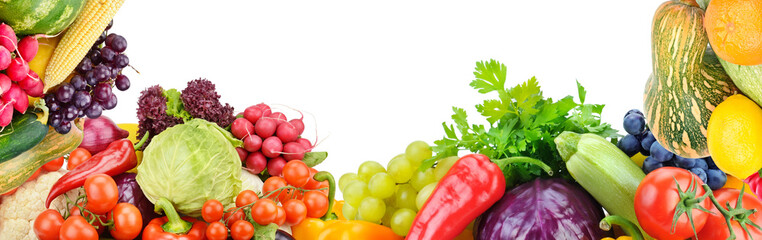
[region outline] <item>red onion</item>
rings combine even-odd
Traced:
[[[129,137],[129,132],[120,128],[109,118],[105,116],[101,116],[101,117],[93,119],[86,118],[84,124],[84,137],[79,147],[86,149],[93,155],[107,148],[110,143],[117,140]]]

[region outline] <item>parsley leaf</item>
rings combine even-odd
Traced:
[[[433,157],[424,161],[420,167],[421,171],[432,167],[438,159],[450,156],[457,156],[459,151],[463,150],[487,155],[496,162],[509,157],[527,157],[540,160],[551,168],[554,176],[572,180],[555,146],[554,138],[564,131],[572,131],[580,133],[594,133],[606,138],[616,138],[620,136],[609,124],[601,122],[601,115],[604,105],[584,103],[587,92],[577,80],[577,91],[579,103],[575,102],[574,97],[567,96],[557,101],[543,96],[539,83],[535,77],[509,88],[505,88],[507,72],[507,67],[495,60],[477,62],[474,72],[475,78],[469,85],[482,94],[497,93],[497,98],[484,100],[481,104],[474,106],[478,112],[490,125],[469,124],[467,112],[462,108],[453,107],[452,124],[442,123],[445,133],[443,138],[435,141],[431,151],[436,153]],[[508,186],[529,181],[538,177],[547,177],[548,173],[539,167],[528,163],[520,163],[508,164],[501,162],[500,166],[504,171]]]

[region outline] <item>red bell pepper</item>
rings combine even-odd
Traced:
[[[131,141],[127,139],[122,139],[113,142],[104,150],[93,156],[72,170],[63,175],[52,187],[49,193],[45,204],[46,208],[49,207],[50,203],[58,196],[72,189],[83,186],[86,179],[89,176],[102,173],[111,176],[115,176],[133,168],[137,165],[137,158],[135,153],[135,149]]]
[[[160,198],[155,203],[155,211],[158,213],[163,211],[167,216],[153,219],[144,229],[142,235],[142,240],[200,240],[205,239],[205,234],[207,226],[205,222],[189,217],[180,217],[169,200],[165,198]]]
[[[437,186],[416,216],[406,240],[421,239],[453,239],[457,236],[475,219],[501,198],[504,194],[506,185],[503,173],[499,167],[486,156],[481,154],[470,154],[460,158],[440,181]]]

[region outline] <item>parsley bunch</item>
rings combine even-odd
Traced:
[[[586,91],[577,81],[579,104],[570,95],[557,101],[544,97],[536,78],[532,78],[511,88],[505,88],[507,67],[494,59],[488,62],[478,62],[474,72],[476,79],[469,84],[480,93],[485,94],[496,92],[498,98],[485,100],[482,104],[476,105],[476,109],[487,121],[489,125],[468,124],[466,110],[454,106],[452,118],[454,125],[444,122],[445,137],[434,142],[437,145],[431,148],[437,155],[424,161],[420,169],[430,168],[439,159],[450,156],[456,156],[461,149],[486,155],[495,161],[503,158],[521,156],[537,159],[551,167],[554,177],[571,178],[553,140],[556,136],[565,131],[571,131],[579,133],[593,133],[606,138],[615,138],[620,136],[608,123],[601,123],[602,104],[584,104]],[[500,164],[506,177],[506,182],[508,186],[529,181],[538,177],[545,177],[549,175],[539,167],[528,163],[505,165]]]

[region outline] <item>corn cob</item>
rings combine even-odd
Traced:
[[[95,42],[108,25],[124,2],[124,0],[87,0],[86,4],[76,19],[66,32],[54,52],[45,70],[44,85],[44,92],[62,82],[71,74],[82,59],[84,58]]]

